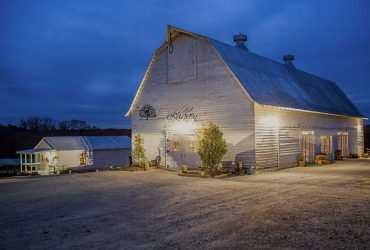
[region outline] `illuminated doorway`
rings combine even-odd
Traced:
[[[301,147],[301,157],[303,157],[304,162],[307,163],[313,163],[314,161],[314,131],[304,131],[302,132]]]
[[[348,132],[338,132],[338,148],[341,152],[341,156],[343,157],[347,157],[349,156],[348,143]]]
[[[167,152],[166,157],[167,165],[171,167],[180,167],[181,165],[185,165],[190,168],[197,168],[201,167],[201,161],[197,151],[197,137],[195,133],[175,133],[177,132],[168,134],[167,141]]]
[[[327,155],[329,160],[332,160],[334,158],[333,153],[333,143],[332,136],[320,136],[320,153],[323,154]]]

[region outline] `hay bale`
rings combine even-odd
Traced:
[[[186,165],[181,165],[181,172],[183,173],[187,173],[188,171],[188,169]]]

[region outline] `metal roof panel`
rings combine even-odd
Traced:
[[[253,99],[261,104],[316,112],[355,117],[364,117],[361,113],[337,85],[333,82],[303,71],[255,54],[243,49],[222,43],[216,40],[208,38],[211,43]]]

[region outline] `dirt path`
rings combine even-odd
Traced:
[[[265,249],[321,249],[325,248],[360,249],[370,249],[370,186],[366,180],[370,180],[370,161],[347,161],[324,167],[310,168],[296,168],[250,176],[235,177],[222,180],[182,177],[168,171],[154,170],[147,172],[105,172],[45,177],[0,179],[0,249],[120,249],[177,248],[181,249],[210,248],[223,249],[227,248],[240,249],[252,248]]]

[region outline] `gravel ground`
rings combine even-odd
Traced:
[[[121,172],[115,171],[42,177],[17,177],[0,179],[0,249],[197,249],[201,248],[230,249],[370,249],[370,160],[349,160],[323,167],[295,168],[249,176],[232,177],[221,180],[177,176],[176,173],[163,170],[153,170],[146,172]]]

